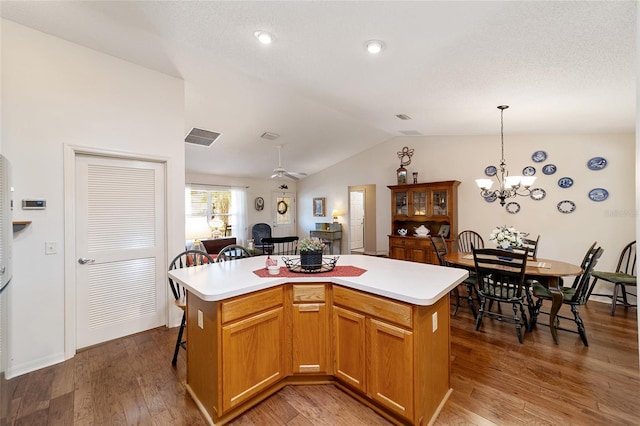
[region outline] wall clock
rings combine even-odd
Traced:
[[[264,209],[264,199],[261,197],[257,197],[255,200],[255,209],[258,211],[260,211]]]

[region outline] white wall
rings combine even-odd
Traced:
[[[14,237],[14,280],[11,294],[9,375],[18,374],[63,360],[65,347],[64,322],[64,233],[63,148],[66,144],[167,159],[167,225],[168,253],[178,252],[184,246],[184,89],[182,81],[21,26],[2,19],[2,152],[11,160],[13,167],[14,199],[17,206],[23,198],[40,197],[47,200],[47,209],[42,211],[25,211],[16,206],[13,220],[29,220],[33,223]],[[58,254],[44,256],[44,241],[58,242]]]
[[[186,172],[186,183],[194,183],[238,187],[244,187],[247,194],[247,229],[244,237],[249,239],[252,225],[256,223],[267,223],[274,226],[276,206],[273,205],[274,193],[280,194],[283,192],[278,187],[285,182],[288,187],[286,192],[295,194],[297,189],[297,182],[287,179],[282,180],[276,179],[255,179],[236,177],[221,176],[213,174],[206,174]],[[262,197],[264,200],[264,209],[258,212],[254,207],[254,201],[256,197]],[[277,234],[274,229],[274,236],[282,236]],[[212,165],[212,170],[215,170],[215,165]],[[301,213],[298,210],[297,215]]]
[[[590,244],[597,240],[605,250],[597,268],[604,269],[615,268],[620,251],[624,245],[636,237],[635,190],[635,148],[634,135],[624,135],[505,135],[505,156],[510,174],[520,174],[525,166],[533,165],[537,169],[535,186],[543,188],[547,193],[544,200],[538,202],[524,196],[514,199],[522,206],[519,214],[509,214],[497,203],[487,203],[480,196],[474,179],[484,177],[484,168],[489,165],[498,165],[500,157],[500,136],[397,137],[301,181],[298,185],[300,234],[314,225],[311,204],[312,197],[327,197],[327,210],[337,206],[346,211],[348,204],[348,185],[377,184],[377,253],[388,252],[388,234],[390,230],[390,192],[386,185],[396,184],[395,171],[399,166],[397,154],[405,145],[416,150],[408,168],[409,176],[416,170],[419,174],[418,181],[459,180],[459,230],[472,229],[481,233],[487,242],[491,229],[498,225],[506,224],[533,235],[541,234],[539,256],[579,263]],[[601,187],[609,191],[609,198],[603,202],[592,202],[587,195],[590,189]],[[599,171],[591,171],[586,166],[587,161],[594,156],[606,157],[608,166]],[[573,200],[578,207],[573,214],[561,214],[555,207],[563,199]],[[548,152],[548,160],[540,164],[534,163],[530,157],[537,149]],[[556,182],[562,176],[572,177],[575,182],[571,188],[561,189]],[[540,165],[554,163],[559,170],[553,175],[547,176],[542,173]],[[348,234],[348,227],[343,225],[343,231]],[[345,216],[342,220],[343,224],[349,219]]]

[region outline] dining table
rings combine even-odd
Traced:
[[[563,295],[560,289],[560,277],[571,276],[577,276],[583,273],[581,266],[553,259],[533,258],[535,259],[528,259],[525,271],[526,279],[533,279],[548,287],[552,295],[552,305],[549,314],[549,325],[554,342],[558,344],[557,330],[555,326],[556,317],[563,303]],[[444,260],[451,265],[464,268],[470,270],[475,270],[475,264],[472,252],[453,252],[444,256]]]

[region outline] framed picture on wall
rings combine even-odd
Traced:
[[[324,217],[325,215],[325,202],[326,198],[324,197],[319,197],[317,198],[313,198],[313,215],[317,217]]]

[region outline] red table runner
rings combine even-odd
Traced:
[[[261,277],[290,277],[311,276],[334,277],[351,277],[360,276],[368,270],[352,266],[335,266],[334,270],[318,273],[304,273],[292,272],[285,266],[281,266],[279,274],[272,276],[266,268],[261,268],[252,272]]]

